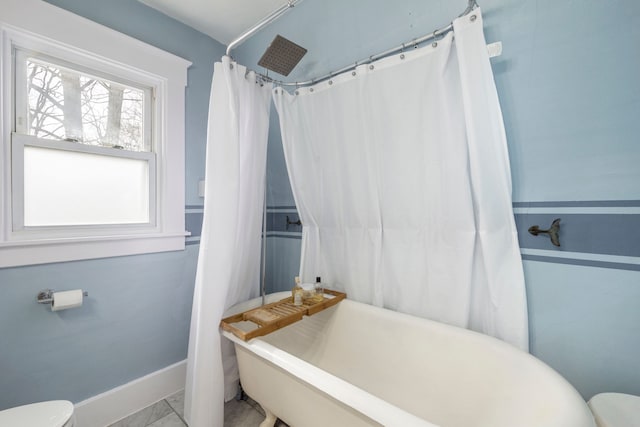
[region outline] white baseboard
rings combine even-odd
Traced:
[[[76,427],[105,427],[155,403],[183,389],[185,385],[187,360],[184,360],[96,396],[90,398],[76,404],[75,407]]]

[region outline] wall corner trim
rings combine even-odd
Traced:
[[[75,410],[76,424],[83,427],[102,427],[110,425],[185,388],[187,359],[174,364],[97,395],[75,404]]]

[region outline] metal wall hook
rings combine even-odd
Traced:
[[[301,226],[302,224],[300,219],[299,219],[296,221],[291,221],[288,215],[286,217],[286,230],[288,230],[290,225],[294,225]]]
[[[560,246],[559,235],[560,223],[561,219],[559,218],[553,221],[549,229],[546,230],[540,229],[538,225],[534,225],[529,228],[528,231],[531,235],[537,236],[540,234],[548,234],[551,240],[552,244],[559,247]]]

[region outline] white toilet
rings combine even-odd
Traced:
[[[636,396],[619,393],[600,393],[591,398],[588,404],[599,427],[640,427],[640,396]]]
[[[0,426],[5,427],[73,427],[75,423],[74,412],[74,407],[71,402],[62,400],[29,404],[0,411]]]

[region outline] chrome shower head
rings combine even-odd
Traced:
[[[258,63],[259,65],[284,76],[288,76],[294,67],[299,63],[303,56],[307,53],[306,49],[279,35],[277,35],[263,54]]]

